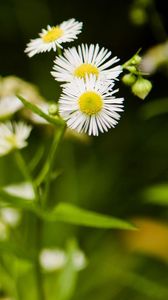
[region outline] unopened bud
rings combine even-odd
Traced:
[[[122,78],[122,80],[125,85],[132,86],[134,84],[136,80],[136,76],[130,73],[129,74],[125,74]]]
[[[142,59],[137,53],[132,59],[132,64],[137,65],[139,65]]]
[[[137,70],[135,66],[130,66],[132,65],[126,67],[126,69],[132,73],[138,72],[137,71]]]
[[[132,88],[132,92],[141,99],[144,100],[151,90],[152,89],[152,85],[150,81],[141,77],[139,78],[138,78],[136,82],[133,84]]]
[[[55,116],[58,112],[58,108],[56,104],[52,104],[49,106],[48,113],[49,111],[49,115]]]

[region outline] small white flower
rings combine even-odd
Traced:
[[[36,54],[48,51],[48,52],[53,49],[55,52],[57,49],[57,47],[62,48],[62,43],[74,41],[72,40],[77,39],[77,35],[81,32],[82,27],[82,23],[77,21],[74,19],[70,19],[67,21],[65,21],[59,25],[51,27],[48,24],[47,29],[43,29],[41,33],[39,35],[40,37],[36,39],[33,39],[29,42],[25,51],[28,55],[30,57],[34,56]]]
[[[28,182],[20,182],[20,183],[8,185],[8,186],[3,187],[3,190],[8,193],[14,196],[18,197],[22,197],[26,200],[34,200],[35,196],[34,191],[32,187],[32,184]]]
[[[40,254],[39,260],[41,265],[44,270],[49,272],[52,271],[58,270],[64,267],[67,261],[67,259],[66,255],[64,251],[60,249],[43,249]]]
[[[119,112],[123,111],[123,98],[116,98],[112,95],[118,90],[111,90],[114,84],[107,80],[104,82],[97,80],[95,76],[90,75],[90,77],[86,76],[86,79],[75,79],[70,83],[68,83],[64,86],[62,94],[59,101],[59,112],[62,117],[67,123],[68,127],[77,131],[87,133],[91,135],[97,136],[100,132],[108,131],[108,129],[115,126],[120,118]]]
[[[90,46],[82,44],[81,46],[69,48],[64,51],[64,55],[57,57],[54,63],[53,71],[51,73],[57,81],[64,82],[71,82],[73,78],[77,77],[78,78],[85,78],[86,76],[91,74],[96,76],[97,78],[104,79],[116,79],[122,71],[122,67],[120,65],[112,66],[120,60],[116,57],[110,58],[111,52],[104,48],[100,49],[98,44],[95,45],[91,44]]]
[[[27,146],[27,144],[26,139],[29,137],[32,127],[25,124],[26,123],[21,122],[15,123],[17,122],[12,123],[9,121],[5,123],[0,123],[0,156],[6,155],[14,149],[20,149],[26,146]]]
[[[85,254],[80,250],[76,250],[73,254],[73,257],[72,258],[74,266],[77,271],[79,271],[85,268],[87,264],[87,262]]]
[[[17,226],[19,224],[21,216],[19,211],[16,209],[8,207],[7,207],[0,209],[0,215],[5,224],[7,224],[13,227]]]
[[[16,96],[8,96],[0,98],[0,120],[5,119],[9,117],[17,111],[21,109],[23,106],[23,105]]]

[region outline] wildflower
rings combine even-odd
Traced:
[[[35,196],[34,191],[31,184],[28,182],[20,182],[16,184],[13,184],[3,187],[3,190],[10,195],[18,197],[21,197],[25,199],[26,200],[34,200]]]
[[[73,254],[72,259],[74,266],[77,271],[79,271],[85,268],[87,264],[87,262],[85,254],[84,255],[83,251],[79,250],[76,250]]]
[[[86,78],[86,75],[94,75],[98,78],[103,79],[116,79],[122,71],[122,67],[119,65],[114,67],[113,64],[117,63],[119,60],[117,57],[109,58],[111,56],[111,52],[104,48],[100,49],[98,44],[95,45],[91,44],[90,46],[82,44],[81,46],[69,48],[64,51],[64,55],[57,57],[54,63],[53,71],[51,73],[57,81],[64,82],[71,82],[73,78]]]
[[[40,263],[43,269],[47,271],[53,271],[58,270],[64,267],[66,263],[67,259],[66,255],[64,251],[60,249],[43,249],[40,254],[39,261],[40,259]]]
[[[0,98],[0,120],[1,120],[5,119],[9,117],[17,111],[21,109],[23,106],[21,102],[19,101],[17,97],[13,96],[5,96],[7,97]]]
[[[32,128],[24,123],[23,122],[15,123],[17,122],[12,123],[9,121],[5,123],[0,123],[0,156],[6,155],[14,149],[20,149],[26,146],[27,146],[27,144],[26,140],[29,136]]]
[[[17,226],[19,224],[21,216],[19,211],[16,209],[8,207],[3,207],[5,208],[1,208],[0,213],[0,215],[4,223],[9,225],[13,227]]]
[[[71,258],[64,250],[57,248],[53,249],[43,249],[40,254],[39,258],[40,264],[45,271],[50,272],[54,271],[59,270],[65,267],[70,259],[73,266],[76,271],[79,271],[85,268],[87,264],[86,258],[84,253],[80,250],[77,250],[77,249],[73,252]]]
[[[123,98],[115,98],[113,95],[117,90],[112,91],[113,84],[111,81],[107,81],[103,82],[96,79],[96,76],[90,75],[90,77],[86,76],[86,80],[76,78],[70,83],[68,83],[64,86],[62,94],[59,101],[59,112],[62,117],[67,123],[68,127],[77,131],[87,133],[95,136],[99,134],[99,130],[101,132],[108,131],[108,129],[115,126],[120,118],[119,112],[123,111]]]
[[[33,39],[27,44],[27,47],[25,51],[28,55],[30,57],[34,56],[36,54],[48,51],[48,52],[53,49],[55,52],[57,49],[57,47],[62,48],[61,44],[66,42],[70,42],[77,38],[77,36],[81,31],[82,27],[82,23],[77,21],[74,19],[70,19],[67,21],[65,21],[59,25],[51,27],[48,24],[47,29],[43,29],[41,33],[39,34],[39,38]]]

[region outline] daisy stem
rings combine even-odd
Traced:
[[[62,55],[62,51],[60,47],[57,47],[57,51],[59,56],[61,56]]]
[[[43,224],[41,219],[37,218],[36,221],[36,239],[37,255],[38,253],[37,258],[35,264],[35,271],[37,287],[38,297],[39,300],[45,300],[45,293],[43,283],[43,277],[41,271],[41,269],[39,261],[39,254],[41,250],[42,246],[42,234]]]
[[[43,206],[46,206],[46,202],[47,203],[50,186],[51,181],[51,177],[54,164],[55,156],[56,152],[61,141],[63,137],[65,130],[66,126],[64,124],[64,126],[57,128],[54,135],[53,141],[51,145],[45,167],[47,166],[48,170],[47,175],[46,173],[45,188],[43,200]]]
[[[41,271],[38,258],[39,258],[39,254],[41,249],[42,239],[42,222],[38,217],[36,220],[36,239],[37,257],[35,261],[35,272],[37,288],[38,298],[40,300],[45,300],[45,295],[43,285],[43,283]],[[39,197],[37,189],[34,183],[31,175],[24,159],[20,151],[16,151],[15,154],[16,161],[20,170],[27,181],[31,182],[37,200],[39,200]]]
[[[37,201],[39,198],[38,192],[36,187],[33,181],[33,179],[30,173],[26,163],[20,151],[18,150],[15,151],[15,156],[17,164],[22,174],[26,181],[30,182],[32,185],[36,198]]]

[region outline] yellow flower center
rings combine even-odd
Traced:
[[[77,77],[81,78],[85,78],[87,76],[85,75],[89,75],[91,74],[96,75],[97,78],[99,74],[99,72],[98,68],[91,64],[90,64],[85,63],[81,65],[75,69],[74,74]]]
[[[89,91],[84,93],[80,96],[78,101],[81,112],[82,112],[90,116],[93,115],[97,114],[102,108],[103,106],[103,100],[101,96],[95,92]]]
[[[45,43],[49,43],[54,41],[61,37],[62,35],[63,37],[63,33],[64,33],[62,29],[58,26],[54,26],[56,27],[52,27],[42,38]]]

